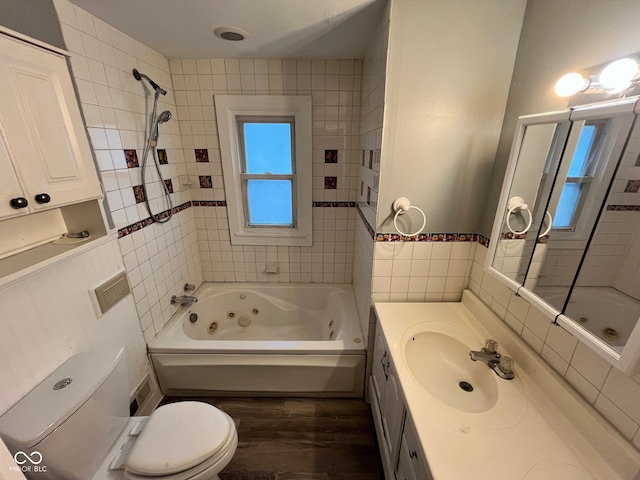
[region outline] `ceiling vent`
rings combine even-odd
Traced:
[[[214,35],[222,39],[230,41],[241,41],[248,37],[249,33],[242,29],[235,27],[219,27],[213,30]]]

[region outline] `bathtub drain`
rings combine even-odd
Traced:
[[[620,337],[618,331],[613,328],[609,327],[605,327],[602,331],[603,336],[608,340],[616,340]]]
[[[251,320],[248,316],[242,315],[238,320],[238,322],[239,326],[244,327],[246,327],[250,325],[251,324]]]
[[[208,328],[208,333],[211,335],[213,335],[216,331],[218,327],[218,323],[214,321],[214,322],[211,323]]]

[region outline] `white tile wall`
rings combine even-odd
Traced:
[[[578,342],[575,338],[560,327],[552,325],[549,319],[522,298],[514,295],[511,291],[485,272],[484,267],[487,251],[485,247],[478,244],[472,268],[469,288],[537,352],[637,448],[640,448],[640,408],[637,400],[640,396],[640,375],[628,377],[621,373],[592,351]]]
[[[463,289],[467,288],[477,242],[376,242],[374,248],[372,296],[374,302],[379,301],[385,302],[460,301]]]
[[[360,322],[364,335],[370,337],[368,345],[372,345],[374,330],[370,325],[370,315],[374,245],[373,239],[367,228],[376,228],[376,207],[366,204],[366,187],[360,193],[360,184],[375,187],[372,171],[362,165],[362,151],[380,152],[382,135],[385,81],[389,26],[389,12],[388,8],[376,32],[372,36],[373,41],[364,58],[361,97],[359,144],[361,149],[356,160],[358,178],[355,192],[359,210],[366,220],[357,215],[356,220],[355,251],[353,267],[353,285],[359,313]]]
[[[145,343],[139,327],[133,297],[129,295],[101,317],[97,315],[91,300],[92,290],[124,269],[122,258],[116,238],[106,243],[41,270],[0,289],[0,303],[2,310],[0,317],[0,386],[0,413],[2,413],[34,387],[68,358],[74,354],[104,347],[115,348],[122,346],[126,347],[130,389],[132,394],[147,373],[147,364]]]
[[[225,195],[214,105],[214,94],[265,95],[310,95],[313,99],[313,180],[313,202],[354,201],[356,181],[354,162],[357,156],[360,110],[360,92],[362,61],[356,60],[177,59],[170,62],[187,170],[192,182],[193,200],[225,200]],[[352,273],[355,212],[353,208],[313,207],[313,247],[256,247],[231,245],[225,207],[197,206],[195,210],[204,279],[216,281],[231,281],[352,283]],[[276,275],[265,275],[265,261],[279,261],[280,273]],[[325,164],[325,149],[338,149],[338,164]],[[195,162],[194,149],[208,149],[209,162]],[[202,175],[212,176],[213,188],[200,188],[198,178]],[[337,176],[337,189],[325,189],[325,176]]]
[[[71,54],[72,71],[78,87],[81,105],[95,153],[97,164],[115,226],[119,229],[149,217],[143,203],[136,204],[132,186],[140,185],[140,168],[127,168],[124,149],[135,149],[141,163],[153,100],[152,92],[144,83],[133,79],[132,70],[136,68],[167,90],[167,95],[160,98],[157,111],[171,110],[175,118],[161,126],[161,133],[158,147],[166,149],[169,164],[160,166],[164,178],[172,180],[174,191],[171,198],[175,207],[191,200],[191,191],[180,183],[180,177],[186,174],[178,112],[175,104],[168,62],[163,56],[65,0],[54,0],[65,42]],[[145,340],[150,340],[169,319],[175,308],[168,305],[171,294],[180,294],[185,282],[200,284],[202,279],[193,208],[188,208],[173,217],[168,223],[149,226],[121,239],[120,244]],[[148,192],[154,214],[167,209],[162,199],[159,179],[153,168],[147,168],[147,176],[150,180]]]
[[[207,280],[230,282],[277,282],[352,283],[352,275],[354,244],[355,209],[346,207],[340,208],[313,208],[313,245],[309,247],[263,246],[232,246],[229,239],[229,230],[226,207],[195,207],[195,215],[201,253],[203,274]],[[278,262],[280,271],[278,274],[265,274],[265,262]]]

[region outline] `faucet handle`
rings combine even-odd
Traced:
[[[508,356],[502,356],[499,361],[499,365],[500,369],[503,373],[507,374],[512,373],[513,369],[514,362],[512,358]]]
[[[496,340],[492,339],[487,339],[485,342],[484,352],[488,353],[493,354],[497,352],[498,348],[498,343]]]

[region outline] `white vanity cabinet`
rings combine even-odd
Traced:
[[[426,465],[426,461],[411,419],[407,413],[400,385],[382,329],[378,323],[376,331],[375,343],[371,379],[369,389],[372,410],[386,480],[428,480],[432,478]]]
[[[401,442],[398,459],[398,463],[395,474],[396,480],[433,480],[428,470],[418,438],[413,424],[409,415],[407,413],[405,419]]]
[[[102,195],[90,148],[65,57],[59,54],[4,34],[0,34],[0,141],[0,219],[15,217],[98,198]]]
[[[405,414],[405,409],[400,387],[386,342],[380,328],[377,328],[374,351],[371,379],[369,389],[372,411],[375,423],[377,436],[383,464],[387,478],[393,480],[393,471],[397,461],[400,444],[403,422]]]

